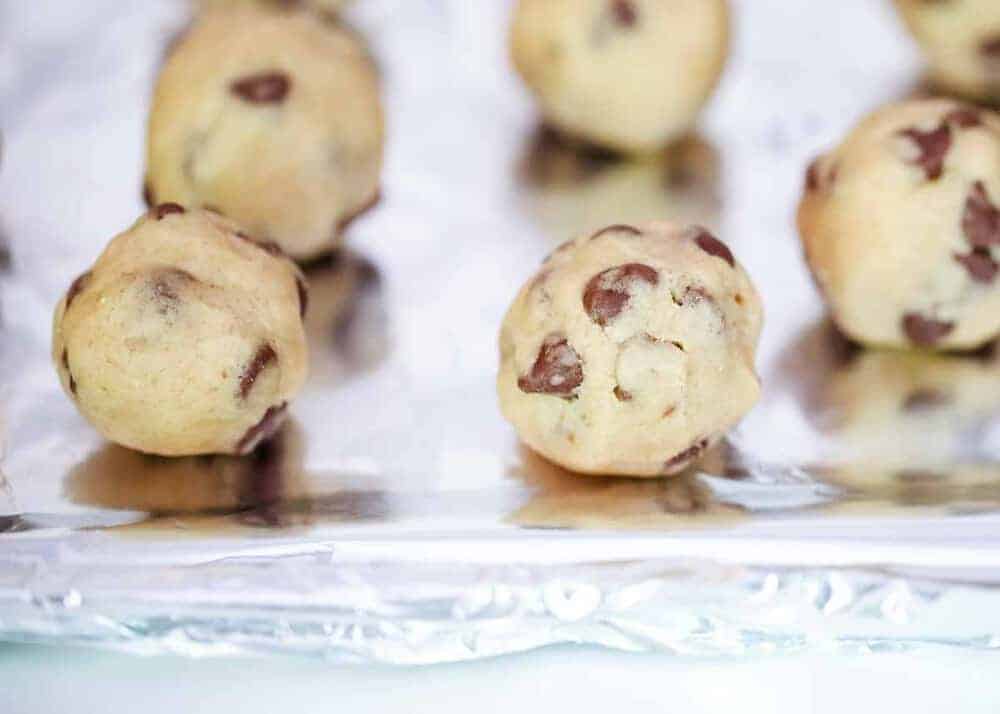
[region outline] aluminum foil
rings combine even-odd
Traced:
[[[283,651],[407,663],[461,660],[569,641],[686,654],[751,654],[827,647],[890,648],[932,644],[997,647],[1000,551],[1000,360],[989,351],[959,358],[862,351],[844,342],[828,325],[800,257],[792,219],[806,162],[873,107],[920,90],[921,64],[885,1],[734,0],[734,47],[724,81],[695,133],[661,156],[630,162],[570,149],[540,127],[529,98],[508,64],[505,41],[511,3],[498,0],[359,0],[347,14],[381,65],[389,139],[381,205],[351,226],[347,249],[310,271],[311,378],[280,438],[248,458],[158,459],[104,443],[59,390],[48,355],[51,313],[61,292],[140,211],[144,124],[153,80],[167,41],[186,23],[189,7],[174,0],[0,1],[0,235],[0,420],[0,638],[102,644],[146,652],[217,653]],[[761,289],[768,317],[758,362],[765,396],[729,439],[688,474],[661,482],[572,476],[523,449],[497,410],[494,387],[498,322],[519,286],[556,242],[604,224],[666,217],[708,224],[732,246]]]

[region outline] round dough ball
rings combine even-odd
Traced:
[[[514,65],[536,97],[546,119],[565,133],[625,152],[652,152],[687,132],[718,81],[728,50],[728,8],[725,0],[520,0],[515,11],[511,36],[511,48]]]
[[[759,383],[754,370],[754,355],[761,326],[761,306],[756,290],[727,247],[701,227],[682,229],[667,223],[651,223],[639,227],[613,226],[564,244],[544,262],[539,272],[521,290],[504,320],[500,336],[499,398],[503,415],[513,423],[524,442],[549,459],[577,472],[646,477],[676,473],[686,468],[752,407],[759,397]]]
[[[344,29],[303,12],[279,13],[247,7],[206,11],[173,49],[158,79],[149,124],[147,151],[147,201],[211,207],[240,222],[254,234],[276,242],[290,256],[303,260],[328,252],[338,241],[345,224],[376,201],[382,157],[383,120],[375,68],[357,40]]]
[[[1000,246],[1000,115],[941,99],[912,101],[883,108],[862,122],[838,149],[816,160],[809,168],[797,220],[807,260],[831,309],[832,318],[849,337],[868,344],[936,349],[971,349],[995,338],[1000,332],[1000,284],[997,279]]]
[[[932,79],[942,87],[974,98],[1000,100],[1000,4],[995,0],[895,0],[897,7],[910,30],[921,46],[929,62]]]
[[[56,309],[53,333],[53,355],[62,384],[85,418],[109,440],[140,451],[167,456],[248,452],[280,426],[288,404],[305,382],[308,356],[302,317],[306,302],[305,284],[297,267],[272,245],[252,241],[235,224],[209,211],[187,211],[174,204],[163,204],[110,242],[91,270],[76,279]]]

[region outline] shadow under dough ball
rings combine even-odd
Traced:
[[[727,247],[702,227],[681,228],[665,222],[638,226],[616,225],[569,242],[554,251],[519,293],[503,321],[500,338],[500,366],[497,384],[502,411],[525,443],[550,460],[574,471],[610,475],[649,477],[678,473],[693,463],[754,405],[760,394],[753,362],[762,322],[762,307],[755,287]]]
[[[275,242],[291,257],[303,261],[329,251],[337,244],[346,223],[373,204],[378,194],[383,148],[383,118],[376,71],[362,44],[343,27],[322,21],[312,13],[268,11],[248,6],[204,11],[172,50],[157,81],[148,128],[146,195],[150,203],[168,202],[212,208],[240,222],[253,234]]]
[[[729,20],[726,0],[699,0],[695,3],[663,0],[520,0],[515,8],[510,40],[513,64],[534,96],[545,119],[564,133],[626,153],[644,153],[656,151],[688,131],[719,80],[728,52]]]
[[[1000,331],[1000,284],[997,280],[1000,234],[1000,114],[950,100],[936,99],[911,101],[886,106],[862,121],[835,150],[818,158],[808,168],[797,219],[806,259],[838,327],[850,338],[867,344],[947,350],[970,350],[995,339]]]
[[[273,245],[252,241],[237,225],[208,210],[187,211],[173,203],[154,208],[123,233],[113,239],[91,269],[75,280],[57,307],[53,327],[52,354],[63,386],[83,416],[109,440],[136,450],[166,456],[248,452],[280,427],[290,400],[299,392],[306,378],[308,359],[303,317],[307,291],[300,270]]]

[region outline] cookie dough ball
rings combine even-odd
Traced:
[[[563,132],[628,153],[653,151],[686,133],[713,90],[722,71],[728,48],[728,9],[725,0],[520,0],[515,11],[511,36],[512,62],[536,97],[545,118]]]
[[[995,100],[1000,99],[1000,4],[994,0],[894,0],[905,22],[921,46],[929,62],[932,79],[943,88],[975,98]]]
[[[579,472],[628,476],[654,476],[677,473],[692,463],[746,413],[759,397],[759,383],[754,370],[754,356],[762,319],[760,300],[748,277],[724,244],[700,227],[682,229],[666,222],[639,226],[615,225],[563,245],[544,262],[540,270],[521,290],[505,318],[501,332],[498,389],[502,412],[529,446],[556,463]]]
[[[174,48],[158,79],[148,128],[146,200],[212,208],[240,222],[253,234],[273,241],[295,259],[307,259],[329,251],[337,242],[345,223],[371,205],[377,197],[383,145],[383,122],[375,69],[359,42],[345,30],[302,12],[280,13],[247,7],[205,12]]]
[[[307,352],[302,316],[306,302],[306,288],[298,268],[272,245],[254,242],[233,223],[209,211],[187,211],[171,203],[156,208],[111,242],[92,269],[75,280],[55,311],[52,354],[63,386],[86,419],[111,441],[145,452],[168,456],[248,452],[281,425],[288,403],[305,383]]]
[[[1000,284],[997,280],[1000,247],[1000,119],[998,115],[947,100],[920,100],[889,106],[866,118],[835,151],[819,158],[809,167],[798,219],[806,259],[839,327],[852,339],[870,344],[940,349],[973,349],[1000,334]]]

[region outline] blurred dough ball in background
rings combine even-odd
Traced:
[[[806,259],[840,329],[853,340],[885,346],[948,350],[975,349],[1000,335],[1000,174],[1000,114],[947,99],[909,101],[883,107],[862,121],[835,150],[820,157],[808,168],[798,221]]]
[[[724,65],[728,49],[729,19],[725,0],[520,0],[515,8],[511,36],[511,51],[514,65],[538,101],[542,113],[551,124],[567,134],[625,153],[653,152],[686,133],[716,85]]]
[[[376,70],[364,47],[350,31],[305,12],[276,12],[258,9],[250,2],[238,7],[205,11],[174,47],[158,79],[149,123],[146,197],[150,203],[174,202],[182,205],[210,207],[242,223],[255,236],[276,242],[290,256],[301,261],[328,252],[339,242],[343,227],[377,199],[383,147],[383,120]]]
[[[549,235],[562,236],[593,232],[604,226],[619,222],[637,224],[658,220],[666,216],[679,223],[703,225],[711,230],[719,229],[721,202],[719,189],[720,159],[714,147],[698,137],[688,136],[663,152],[633,160],[625,160],[594,147],[579,146],[565,140],[550,128],[541,128],[536,133],[521,167],[521,172],[530,209]]]
[[[941,88],[974,98],[993,101],[1000,100],[1000,2],[996,0],[894,0],[907,26],[920,45],[930,66],[932,80]]]

